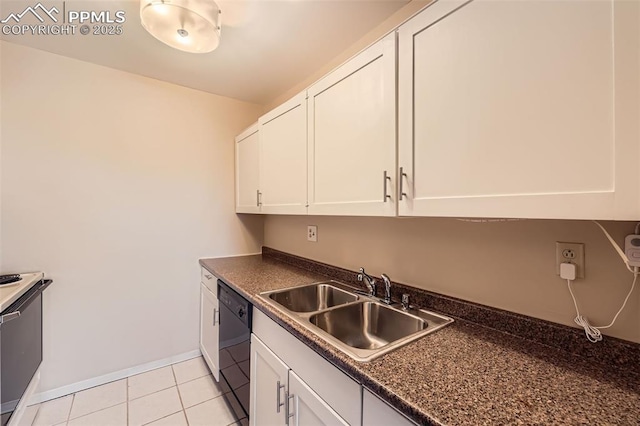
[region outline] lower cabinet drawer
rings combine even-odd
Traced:
[[[213,294],[217,299],[217,278],[210,272],[206,269],[201,267],[201,283],[207,287]]]
[[[253,312],[253,333],[273,352],[322,399],[340,416],[351,425],[356,426],[361,425],[362,415],[361,411],[362,393],[360,384],[355,381],[322,357],[260,311],[254,307]]]

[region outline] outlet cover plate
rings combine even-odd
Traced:
[[[582,243],[556,242],[556,275],[560,276],[560,264],[566,262],[572,263],[576,265],[576,278],[585,278],[585,245]]]
[[[313,225],[309,225],[307,228],[307,241],[313,242],[317,242],[317,226]]]

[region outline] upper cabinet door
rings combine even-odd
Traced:
[[[259,201],[259,157],[260,153],[258,128],[258,124],[256,123],[241,134],[235,140],[236,144],[235,148],[236,160],[236,213],[258,213],[260,210]]]
[[[308,89],[309,159],[309,214],[328,215],[396,216],[396,196],[395,191],[396,171],[396,34],[393,33],[356,56]]]
[[[307,145],[306,141],[307,127],[307,108],[306,95],[304,92],[266,114],[259,119],[260,131],[260,177],[261,209],[262,213],[277,214],[305,214],[307,210]]]
[[[399,204],[399,215],[549,218],[570,219],[640,219],[640,182],[637,163],[640,158],[639,110],[640,43],[638,35],[639,2],[617,1],[532,1],[528,0],[463,2],[439,0],[399,28],[399,165],[403,172],[401,187],[405,194]]]

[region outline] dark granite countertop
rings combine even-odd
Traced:
[[[469,425],[640,425],[640,365],[630,370],[619,366],[607,366],[577,355],[457,318],[453,324],[368,363],[357,362],[341,352],[256,296],[260,292],[327,280],[328,276],[293,266],[265,254],[239,257],[201,260],[201,265],[246,296],[254,305],[317,352],[409,417],[420,424]]]

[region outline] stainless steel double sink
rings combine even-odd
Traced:
[[[307,329],[358,361],[369,361],[433,332],[451,323],[452,319],[429,311],[418,309],[402,310],[399,304],[387,305],[377,298],[359,293],[357,289],[335,281],[330,281],[260,293],[263,300],[280,310]]]

